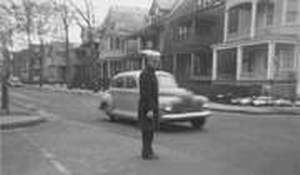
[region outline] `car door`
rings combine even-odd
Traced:
[[[138,103],[139,97],[139,93],[137,81],[135,76],[126,76],[125,79],[125,87],[124,92],[125,90],[124,97],[126,99],[126,103],[122,104],[124,109],[125,109],[127,113],[128,111],[129,117],[136,119],[137,119]]]
[[[117,77],[113,79],[111,83],[110,94],[112,95],[114,107],[112,114],[113,112],[116,115],[120,115],[124,111],[123,104],[125,101],[124,95],[125,83],[125,78],[123,77]]]

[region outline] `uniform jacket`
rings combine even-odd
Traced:
[[[139,110],[139,115],[138,113],[141,129],[144,130],[153,130],[155,126],[155,125],[158,121],[158,82],[157,78],[155,74],[155,70],[153,68],[147,67],[147,68],[143,70],[140,76],[140,89]],[[153,118],[149,118],[146,114],[150,111],[152,111],[154,115]]]

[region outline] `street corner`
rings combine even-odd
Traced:
[[[51,119],[52,116],[43,111],[38,109],[32,105],[28,104],[26,105],[22,104],[15,104],[11,106],[11,110],[9,114],[3,113],[1,113],[0,118],[0,129],[3,131],[8,130],[12,130],[16,129],[29,127],[37,125],[45,122]]]
[[[253,115],[259,116],[266,115],[271,115],[269,116],[278,115],[299,116],[300,116],[300,107],[298,106],[278,107],[267,106],[267,107],[246,106],[242,106],[225,104],[210,102],[207,104],[206,104],[205,108],[211,110],[211,111],[222,112],[235,113]]]
[[[33,126],[43,123],[47,121],[47,118],[43,116],[30,115],[26,116],[10,115],[6,115],[8,116],[1,116],[0,119],[0,128],[2,131],[9,130],[17,129],[22,128]]]

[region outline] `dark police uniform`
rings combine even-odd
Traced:
[[[142,151],[142,157],[144,158],[148,158],[154,155],[152,147],[152,143],[154,135],[154,131],[156,127],[158,124],[158,82],[155,73],[155,69],[150,67],[146,67],[142,72],[140,76],[140,93],[139,106],[138,113],[140,125],[142,133],[142,145],[143,143]],[[153,113],[153,117],[147,116],[148,111],[149,112],[152,111]]]

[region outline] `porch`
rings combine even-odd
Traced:
[[[257,41],[247,41],[243,42],[229,43],[218,45],[213,48],[213,70],[212,77],[214,84],[225,84],[246,85],[261,85],[262,89],[262,93],[267,93],[267,95],[282,96],[287,98],[295,96],[295,94],[300,94],[298,87],[300,82],[298,74],[299,74],[299,66],[297,66],[299,59],[298,55],[299,53],[299,43],[293,41],[281,40],[259,40]]]

